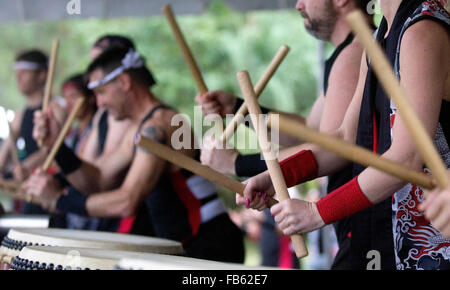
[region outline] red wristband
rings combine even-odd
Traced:
[[[309,150],[303,150],[285,159],[280,163],[280,167],[282,171],[287,187],[291,187],[304,182],[315,179],[318,174],[318,165],[315,158],[313,153]]]
[[[317,208],[322,219],[326,224],[330,224],[359,212],[372,206],[373,205],[367,198],[362,191],[357,181],[357,177],[335,190],[317,202]]]

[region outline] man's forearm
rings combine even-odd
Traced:
[[[76,154],[65,145],[63,144],[57,154],[55,159],[62,172],[66,177],[68,181],[82,192],[87,194],[96,192],[100,191],[100,183],[101,173],[99,169],[95,166],[89,163],[84,161],[76,156]]]
[[[8,145],[9,141],[8,140],[4,140],[0,149],[0,172],[4,171],[8,162],[9,150]]]
[[[112,218],[117,217],[128,217],[133,215],[137,206],[138,202],[133,200],[133,195],[120,189],[102,193],[100,193],[91,195],[87,200],[86,205],[86,210],[89,216],[94,217]]]
[[[47,149],[43,147],[26,158],[22,163],[22,167],[27,169],[31,171],[38,167],[42,166],[48,154],[48,150]]]

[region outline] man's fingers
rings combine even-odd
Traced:
[[[430,203],[430,204],[424,214],[427,219],[431,221],[435,219],[438,215],[441,209],[443,203],[439,202],[439,197],[435,197],[435,202]]]
[[[419,210],[423,212],[423,211],[427,210],[427,209],[433,202],[436,198],[438,195],[438,191],[436,190],[432,190],[434,191],[430,191],[427,193],[425,201],[418,206]]]
[[[244,206],[245,204],[245,197],[240,196],[242,195],[236,194],[236,204],[240,206]]]
[[[289,226],[285,229],[283,230],[283,234],[287,236],[291,236],[297,233],[296,228],[292,225],[290,226]]]
[[[281,202],[279,203],[278,203],[272,206],[270,210],[271,215],[275,218],[278,214],[279,215],[283,208],[283,206]]]
[[[450,237],[450,223],[447,223],[445,227],[441,230],[441,234],[442,234],[444,238],[449,239]]]
[[[440,231],[443,231],[449,223],[450,219],[450,213],[448,213],[448,210],[443,210],[435,217],[437,218],[433,219],[432,224],[434,227]]]

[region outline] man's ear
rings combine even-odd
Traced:
[[[336,8],[342,8],[348,5],[350,1],[351,0],[333,0],[334,4]]]
[[[121,87],[125,92],[127,92],[131,89],[132,81],[130,75],[126,73],[123,73],[118,76],[118,80]]]

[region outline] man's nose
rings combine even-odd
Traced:
[[[305,9],[305,4],[303,0],[298,0],[296,6],[296,10],[300,11],[304,11]]]

